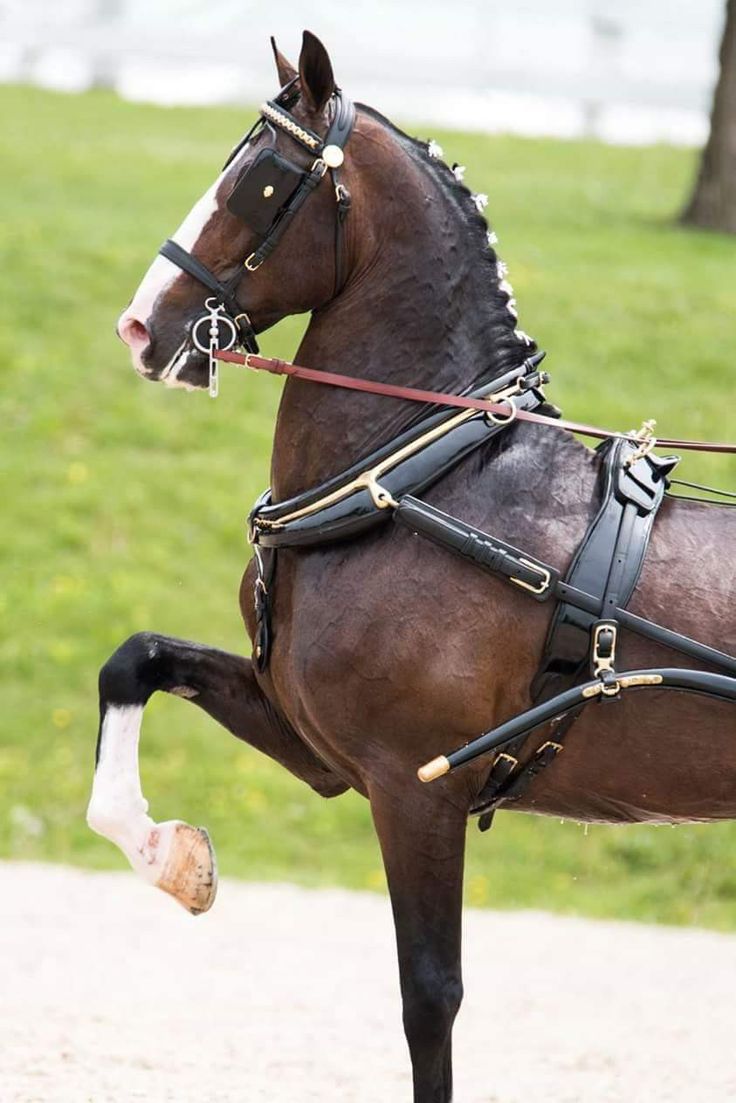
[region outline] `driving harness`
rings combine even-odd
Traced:
[[[254,662],[260,672],[267,669],[273,641],[272,613],[278,549],[308,547],[360,537],[391,521],[506,581],[539,602],[554,602],[542,663],[529,689],[533,706],[448,755],[442,755],[418,769],[419,779],[428,782],[483,754],[498,751],[473,809],[482,830],[489,828],[496,807],[519,799],[536,776],[559,756],[569,730],[588,702],[617,700],[625,689],[653,687],[694,691],[736,703],[736,658],[629,612],[627,606],[640,575],[652,529],[679,457],[655,457],[653,423],[630,435],[596,433],[606,438],[598,448],[597,510],[564,578],[554,566],[426,503],[419,496],[474,451],[505,435],[520,418],[548,421],[561,415],[547,403],[542,387],[550,377],[539,368],[545,353],[532,354],[520,366],[457,396],[436,395],[443,402],[432,406],[432,393],[347,379],[259,357],[254,328],[237,298],[244,271],[252,275],[273,252],[300,208],[329,172],[337,205],[334,292],[343,286],[342,226],[350,208],[350,194],[338,176],[356,113],[350,100],[336,88],[330,107],[331,119],[325,139],[304,127],[288,112],[300,95],[294,79],[260,109],[260,117],[230,155],[225,167],[261,129],[280,129],[313,157],[308,167],[295,164],[271,147],[262,149],[234,185],[225,203],[254,233],[258,244],[225,283],[174,240],[165,241],[159,252],[213,292],[189,331],[193,346],[209,356],[210,394],[217,394],[217,361],[226,360],[367,390],[428,401],[427,412],[419,422],[336,477],[287,501],[273,503],[269,489],[257,500],[247,526],[256,557]],[[615,666],[622,628],[673,649],[719,671],[660,668],[622,672]],[[546,724],[547,739],[530,752],[524,750],[530,734]],[[238,345],[246,356],[227,351]]]

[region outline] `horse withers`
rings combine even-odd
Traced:
[[[259,539],[243,578],[239,603],[254,653],[250,659],[150,632],[134,635],[113,654],[100,674],[101,721],[89,824],[122,848],[135,869],[196,913],[211,907],[217,881],[207,833],[178,821],[159,824],[150,818],[138,777],[138,739],[145,704],[156,690],[178,695],[202,708],[234,735],[276,760],[326,798],[354,789],[368,799],[381,846],[395,920],[405,1027],[413,1066],[415,1103],[446,1103],[452,1096],[451,1031],[462,996],[460,953],[464,845],[468,815],[476,810],[496,759],[486,755],[427,786],[416,780],[418,766],[529,707],[551,616],[551,606],[392,524],[380,524],[342,540],[271,549]],[[348,111],[323,45],[306,31],[297,70],[274,48],[281,89],[151,267],[118,324],[138,372],[147,379],[193,389],[212,387],[214,353],[235,343],[253,350],[257,334],[288,314],[312,314],[297,360],[308,366],[364,379],[459,393],[491,393],[499,380],[520,379],[538,350],[518,325],[515,299],[482,212],[486,197],[472,194],[435,145],[413,141],[368,106]],[[723,701],[652,689],[582,711],[560,756],[508,807],[598,822],[714,820],[736,815],[736,749],[733,706]],[[424,495],[428,503],[566,573],[599,506],[601,459],[567,433],[516,421],[444,464]],[[369,456],[379,456],[421,433],[439,434],[436,408],[288,379],[275,426],[269,503],[309,510],[313,487],[324,498]],[[736,513],[715,506],[664,498],[630,605],[632,612],[733,652],[736,573],[727,549],[736,541]],[[682,664],[682,656],[664,645],[622,631],[616,654],[622,669]],[[550,737],[547,723],[530,736],[520,757],[528,762]],[[379,483],[359,483],[380,509]]]

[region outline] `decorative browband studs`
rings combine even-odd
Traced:
[[[320,140],[318,136],[309,132],[300,126],[287,114],[270,102],[264,102],[260,108],[261,115],[272,123],[284,130],[311,150],[316,150],[320,144]]]

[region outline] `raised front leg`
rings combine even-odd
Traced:
[[[383,789],[371,792],[371,806],[386,869],[396,929],[404,1024],[413,1067],[414,1103],[448,1103],[452,1098],[451,1032],[462,998],[461,951],[461,922],[466,813],[435,794],[410,791],[413,781],[407,772],[402,790],[394,794]]]
[[[100,672],[100,722],[93,789],[87,815],[89,827],[117,844],[139,874],[171,895],[195,915],[211,908],[216,892],[216,868],[214,854],[206,831],[176,820],[158,824],[148,815],[148,804],[141,791],[138,763],[138,743],[144,706],[155,691],[161,690],[186,698],[201,707],[236,736],[270,756],[325,797],[336,795],[348,788],[309,749],[269,702],[258,686],[250,660],[201,645],[145,632],[131,637],[111,657]]]

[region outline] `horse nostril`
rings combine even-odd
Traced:
[[[140,320],[131,314],[125,312],[118,321],[117,332],[120,339],[134,351],[141,352],[150,342],[150,336],[146,327]]]

